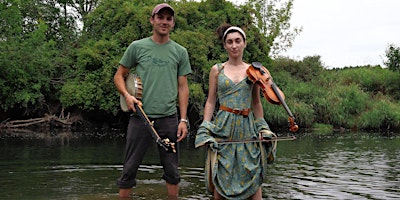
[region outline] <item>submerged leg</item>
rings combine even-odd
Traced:
[[[176,183],[176,185],[172,184],[171,184],[167,182],[166,185],[168,193],[168,200],[176,200],[178,199],[179,187]]]
[[[128,199],[132,196],[131,195],[132,188],[120,188],[119,191],[119,196],[120,200],[123,200]]]

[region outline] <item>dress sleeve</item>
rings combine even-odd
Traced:
[[[196,135],[195,142],[195,148],[203,146],[208,143],[211,143],[217,145],[217,143],[215,139],[212,135],[211,132],[212,134],[215,125],[208,121],[203,121],[201,125],[200,125]]]
[[[264,118],[256,118],[254,122],[257,132],[260,132],[262,130],[270,130],[268,123],[266,122]]]

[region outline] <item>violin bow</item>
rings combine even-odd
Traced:
[[[298,139],[294,136],[289,136],[287,137],[274,137],[270,139],[265,139],[259,140],[261,139],[242,140],[218,140],[216,141],[220,144],[226,144],[243,143],[261,142],[265,142],[282,141],[289,141]]]

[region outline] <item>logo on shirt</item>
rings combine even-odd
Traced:
[[[151,61],[153,65],[154,66],[163,67],[168,65],[168,61],[163,60],[159,58],[153,57],[152,56],[152,61]]]

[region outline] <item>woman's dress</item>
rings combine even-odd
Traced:
[[[215,188],[224,198],[231,199],[246,199],[255,193],[262,184],[266,169],[265,154],[268,152],[260,142],[232,142],[233,141],[245,141],[258,139],[258,132],[262,129],[269,129],[268,125],[265,120],[255,121],[252,111],[248,116],[236,114],[222,110],[218,110],[213,122],[203,121],[196,135],[195,146],[198,147],[209,144],[205,173],[206,184],[208,191],[212,193]],[[218,86],[217,93],[220,105],[227,107],[241,110],[251,107],[253,84],[245,79],[236,84],[226,76],[222,67],[218,75]],[[217,143],[223,141],[231,141],[230,143]]]

